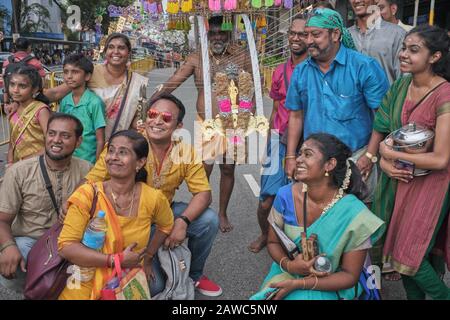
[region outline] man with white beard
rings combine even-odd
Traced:
[[[231,32],[222,30],[223,16],[213,16],[208,21],[209,26],[208,35],[209,42],[210,68],[211,79],[214,79],[216,72],[224,72],[229,78],[236,79],[241,71],[252,72],[250,57],[246,48],[231,44]],[[215,163],[210,160],[215,160],[223,155],[223,163],[219,164],[221,174],[220,181],[219,216],[220,222],[220,229],[223,233],[232,231],[233,226],[229,221],[226,212],[234,185],[234,179],[235,164],[225,160],[226,148],[221,147],[223,143],[214,138],[207,142],[203,141],[203,163],[209,179]],[[152,97],[152,99],[162,94],[169,94],[177,88],[183,83],[193,74],[197,89],[197,121],[203,122],[205,119],[205,107],[202,62],[201,52],[195,52],[188,56],[183,64],[159,89]],[[217,98],[213,89],[212,96],[212,117],[214,118],[218,113]],[[208,152],[211,148],[215,148],[212,153]]]

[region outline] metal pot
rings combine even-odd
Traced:
[[[434,139],[434,131],[429,129],[424,126],[418,124],[414,123],[409,123],[401,128],[391,133],[387,138],[391,138],[393,141],[393,146],[394,150],[398,151],[412,154],[416,154],[430,152],[432,148]],[[419,176],[428,174],[431,170],[418,169],[414,169],[414,176]]]
[[[418,153],[425,153],[430,151],[432,147],[434,135],[433,131],[421,125],[414,123],[410,123],[393,132],[391,136],[394,142],[394,149],[398,151],[417,154]]]

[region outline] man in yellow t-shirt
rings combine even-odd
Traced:
[[[165,245],[172,248],[183,242],[185,238],[189,238],[188,246],[191,251],[192,257],[190,269],[190,276],[194,281],[197,291],[208,296],[218,296],[222,294],[222,288],[203,275],[203,269],[219,228],[218,214],[209,208],[211,201],[211,189],[200,156],[197,155],[192,146],[179,141],[173,141],[172,135],[175,130],[182,127],[182,121],[185,114],[185,107],[176,97],[170,94],[164,94],[153,100],[147,114],[145,126],[145,133],[150,145],[150,149],[146,165],[147,177],[147,184],[162,191],[171,204],[175,219],[173,230],[167,239]],[[108,179],[105,161],[106,147],[94,167],[85,178],[89,181],[94,182]],[[156,276],[154,281],[150,283],[151,295],[155,295],[163,290],[165,281],[156,256],[153,268]],[[185,181],[193,197],[189,203],[173,202],[176,189]]]

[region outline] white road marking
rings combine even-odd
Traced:
[[[254,175],[249,174],[245,174],[243,175],[250,187],[255,196],[255,197],[259,197],[260,191],[260,187],[258,183],[253,176]]]

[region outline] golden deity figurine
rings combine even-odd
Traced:
[[[231,80],[228,89],[231,103],[233,122],[233,127],[236,128],[237,126],[237,115],[238,109],[237,100],[237,96],[239,92],[239,91],[235,84],[233,80]]]
[[[237,97],[239,92],[234,82],[234,80],[231,80],[229,86],[228,90],[232,106],[233,113],[237,112],[238,108],[237,101]]]

